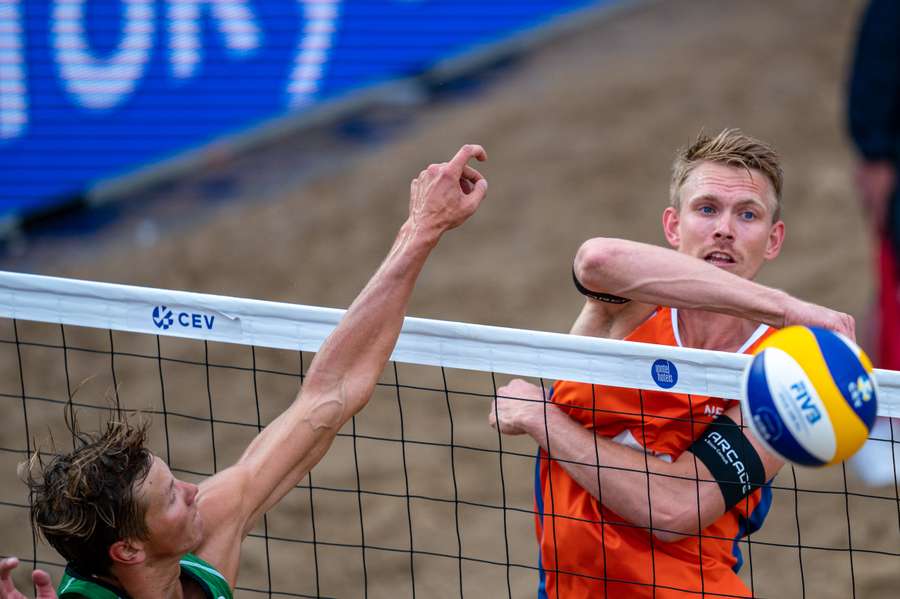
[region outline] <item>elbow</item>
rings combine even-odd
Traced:
[[[667,544],[677,542],[689,537],[696,536],[700,530],[699,521],[699,515],[696,508],[696,502],[692,506],[690,501],[667,500],[664,504],[658,507],[654,505],[652,525],[651,531],[655,539]]]
[[[621,240],[609,238],[593,238],[584,242],[579,248],[576,254],[573,267],[576,276],[582,285],[593,291],[606,292],[615,292],[615,289],[606,289],[616,269],[616,263],[623,253],[621,245]]]
[[[655,539],[666,544],[678,542],[693,535],[674,532],[670,530],[665,530],[654,528],[652,532]]]

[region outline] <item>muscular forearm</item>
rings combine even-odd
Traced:
[[[371,394],[398,336],[415,282],[429,254],[438,241],[440,234],[436,229],[418,226],[410,219],[401,229],[390,252],[376,273],[350,307],[338,326],[319,351],[311,364],[304,386],[308,394],[325,394],[344,404],[340,421],[345,420],[363,406]]]
[[[546,404],[546,417],[532,417],[525,431],[565,469],[578,484],[604,505],[634,525],[653,529],[655,536],[665,541],[673,541],[696,532],[715,520],[724,508],[719,490],[715,482],[697,482],[698,474],[692,460],[669,463],[596,435],[573,420],[552,404]]]
[[[390,252],[376,273],[350,307],[311,363],[304,385],[293,404],[252,441],[239,462],[240,466],[253,473],[266,472],[265,484],[256,473],[257,488],[248,494],[248,503],[255,506],[243,532],[247,533],[255,520],[290,491],[324,455],[343,424],[366,405],[397,339],[415,281],[428,255],[440,236],[438,232],[415,227],[408,221],[401,229]],[[278,465],[272,462],[272,449],[278,447]]]
[[[586,241],[578,251],[575,261],[575,272],[582,284],[593,290],[617,295],[645,303],[670,306],[678,308],[706,310],[740,317],[778,327],[783,326],[788,303],[794,299],[784,292],[764,286],[725,271],[694,257],[673,250],[626,240],[598,238]]]
[[[302,388],[293,404],[254,439],[234,470],[232,487],[241,486],[245,491],[241,511],[250,516],[247,525],[287,493],[324,455],[340,428],[367,403],[398,337],[415,282],[428,256],[444,232],[462,224],[477,208],[486,195],[487,183],[479,172],[467,164],[470,158],[487,159],[483,149],[475,144],[462,147],[449,162],[427,166],[410,184],[410,212],[385,260],[352,304],[312,361]],[[240,481],[249,473],[253,478],[253,486],[245,485]]]

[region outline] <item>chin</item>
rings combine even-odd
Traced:
[[[728,270],[729,272],[733,272],[739,267],[738,263],[734,262],[718,262],[706,261],[707,263],[717,267],[724,270]]]
[[[737,263],[722,263],[713,265],[730,273],[745,279],[751,280],[754,278],[754,274],[748,273],[746,269]]]

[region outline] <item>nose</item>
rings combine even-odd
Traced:
[[[199,488],[197,485],[190,483],[185,483],[186,489],[186,503],[189,505],[193,504],[197,495]]]
[[[734,240],[734,232],[732,220],[729,214],[723,212],[716,222],[714,236],[717,239]]]

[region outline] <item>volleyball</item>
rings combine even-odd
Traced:
[[[762,343],[745,373],[743,412],[746,421],[755,435],[772,451],[788,461],[805,466],[824,466],[838,463],[850,457],[864,444],[875,421],[877,412],[877,391],[869,358],[857,345],[842,335],[816,327],[792,326],[776,332]]]

